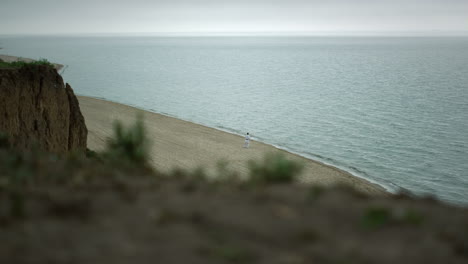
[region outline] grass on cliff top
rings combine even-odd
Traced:
[[[45,59],[41,59],[36,61],[26,62],[22,61],[6,62],[0,59],[0,68],[19,68],[32,65],[44,65],[52,67],[54,67],[54,65],[52,63]]]

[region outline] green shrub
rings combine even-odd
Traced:
[[[127,128],[124,127],[121,122],[117,121],[114,124],[114,134],[113,138],[108,139],[106,151],[104,151],[104,155],[118,161],[120,160],[124,161],[125,160],[140,164],[145,164],[148,162],[149,152],[149,141],[146,136],[143,121],[141,116],[138,116],[135,124]]]
[[[96,159],[100,156],[99,155],[98,153],[94,151],[89,149],[90,148],[86,148],[85,152],[85,156],[88,158],[92,159]]]
[[[9,138],[8,140],[8,135],[6,133],[0,132],[0,148],[6,148],[6,149],[10,147]]]
[[[229,162],[227,160],[221,159],[223,160],[219,160],[216,164],[217,174],[217,178],[216,176],[215,181],[220,182],[228,182],[232,184],[236,184],[241,183],[241,179],[238,172],[235,170],[230,168],[229,166]]]
[[[380,207],[371,207],[366,210],[366,211],[362,219],[362,224],[365,228],[370,229],[376,229],[381,227],[389,223],[391,220],[392,215],[390,210],[388,208]]]
[[[312,186],[311,186],[308,193],[307,194],[307,199],[310,201],[314,201],[318,199],[325,191],[324,187],[319,185],[314,185]]]
[[[286,159],[283,154],[267,154],[262,162],[249,161],[248,165],[250,173],[250,180],[255,183],[290,183],[302,172],[303,168],[303,164]]]
[[[424,222],[424,217],[420,212],[413,209],[407,209],[404,214],[403,217],[402,221],[403,223],[407,223],[413,225],[419,226],[420,225]]]

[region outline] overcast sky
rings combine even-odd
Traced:
[[[458,34],[468,35],[468,0],[0,0],[0,34],[49,34],[100,33],[190,33],[194,34],[217,33],[253,33],[260,32],[267,33],[278,32],[294,34],[310,33],[315,34]]]

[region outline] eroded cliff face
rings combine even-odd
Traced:
[[[30,149],[34,147],[51,152],[62,153],[74,150],[86,150],[87,129],[76,98],[72,89],[68,84],[65,86],[62,78],[55,69],[47,66],[28,66],[17,69],[0,69],[0,133],[4,133],[8,136],[9,144],[18,149]]]

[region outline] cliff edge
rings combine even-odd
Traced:
[[[42,65],[30,65],[19,68],[0,69],[0,132],[8,136],[9,144],[13,147],[21,150],[36,147],[42,150],[58,153],[62,153],[74,150],[85,150],[88,132],[75,95],[69,84],[65,85],[62,78],[53,67]]]

